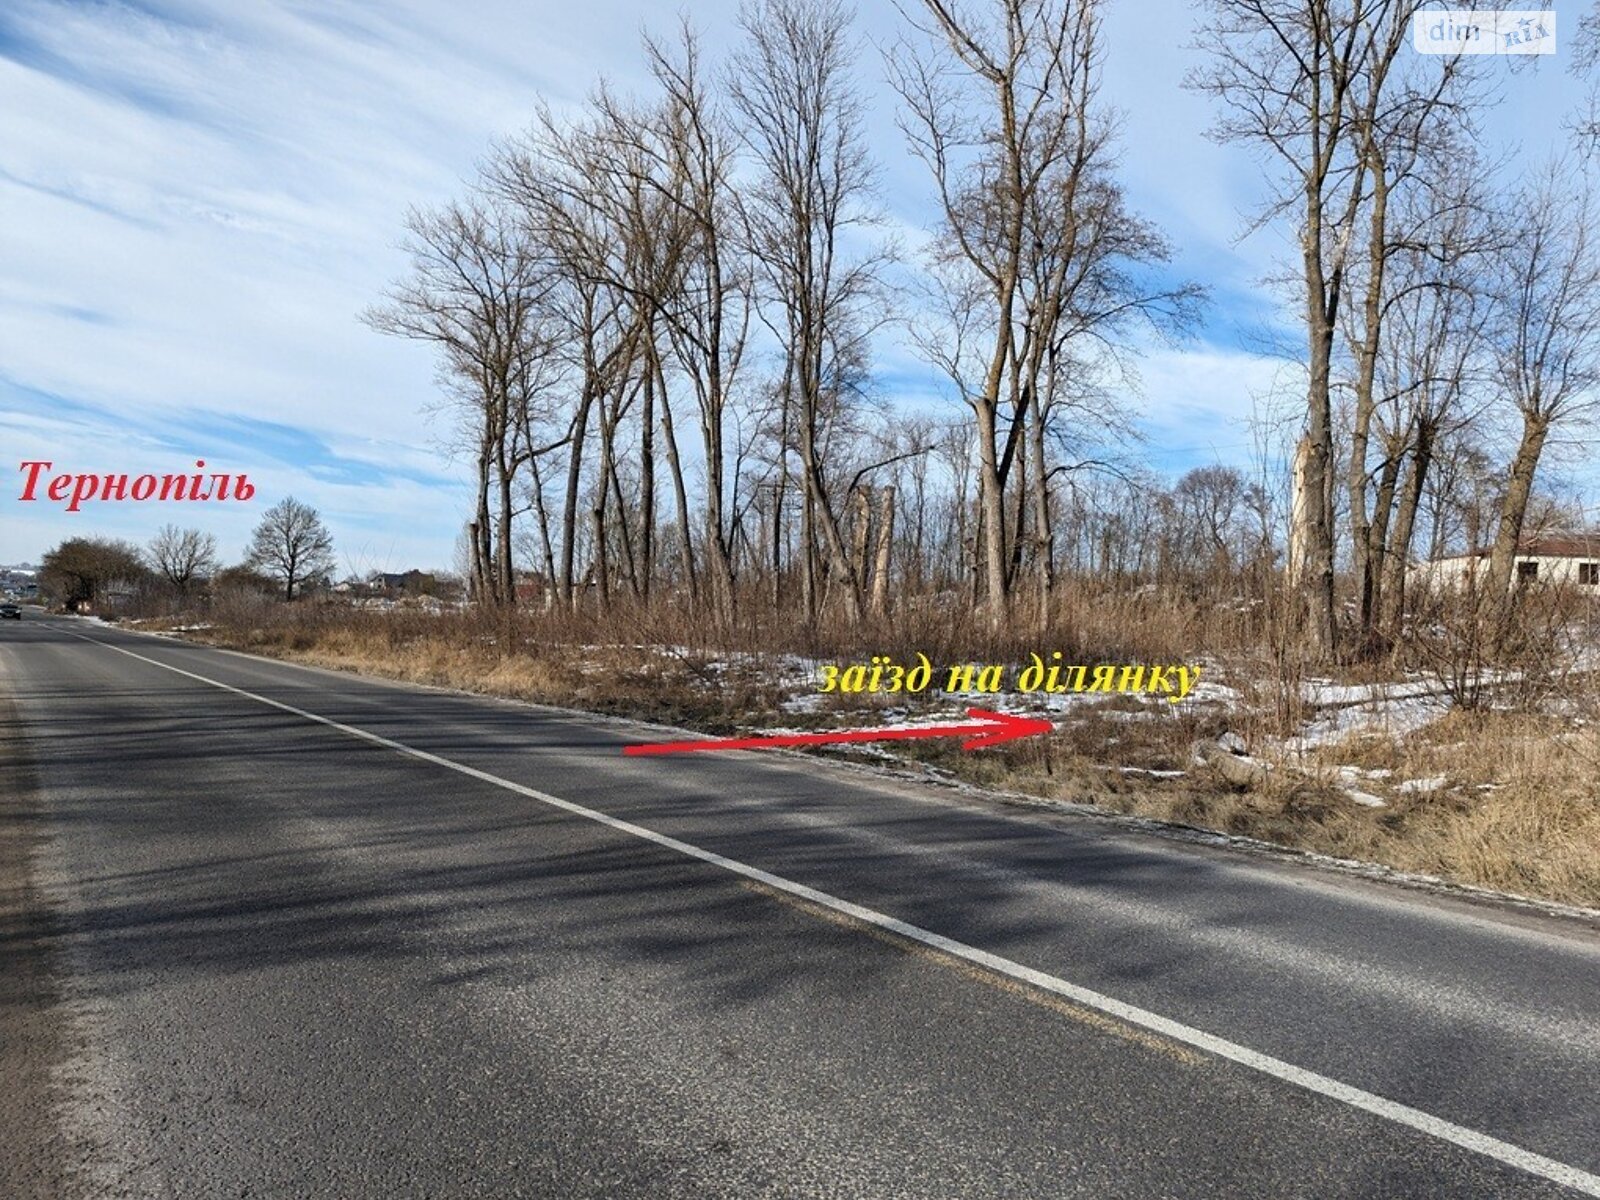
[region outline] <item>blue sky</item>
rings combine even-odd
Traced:
[[[260,487],[253,504],[106,504],[69,515],[53,504],[19,502],[20,474],[0,494],[0,562],[30,559],[72,532],[110,533],[143,542],[164,521],[199,524],[218,533],[225,556],[237,557],[262,506],[289,492],[320,507],[334,532],[343,571],[450,565],[466,504],[465,473],[439,450],[447,431],[426,414],[437,398],[427,351],[368,331],[356,318],[405,267],[396,245],[405,207],[442,201],[457,192],[492,139],[523,127],[541,95],[559,107],[577,103],[600,74],[626,89],[639,84],[638,31],[675,22],[675,9],[635,1],[455,0],[352,3],[335,0],[6,0],[0,8],[0,374],[0,469],[40,457],[67,471],[169,473],[204,458],[212,470],[247,473]],[[1284,321],[1258,285],[1285,248],[1278,232],[1236,239],[1261,193],[1256,164],[1243,152],[1206,141],[1210,105],[1180,88],[1205,39],[1201,7],[1169,0],[1120,0],[1107,19],[1106,95],[1122,111],[1122,173],[1136,208],[1162,225],[1180,252],[1176,270],[1211,287],[1214,300],[1199,338],[1185,346],[1142,349],[1139,396],[1152,464],[1165,470],[1247,457],[1252,398],[1286,386],[1284,365],[1260,352],[1261,334]],[[913,243],[930,221],[925,180],[899,139],[878,53],[897,28],[888,0],[863,0],[861,77],[872,96],[870,136],[883,168],[883,198],[892,223]],[[1551,62],[1506,76],[1490,134],[1531,156],[1561,142],[1560,123],[1580,90]],[[897,404],[937,404],[910,350],[890,339],[879,347],[886,392]],[[714,49],[728,38],[737,0],[708,0],[687,10]]]

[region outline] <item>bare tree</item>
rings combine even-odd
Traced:
[[[469,529],[474,594],[493,603],[514,603],[513,524],[517,511],[514,477],[529,458],[553,448],[531,445],[531,412],[554,367],[548,317],[542,306],[549,290],[539,260],[518,222],[480,194],[432,211],[412,210],[407,219],[411,275],[391,289],[387,302],[366,311],[365,321],[379,331],[432,343],[441,351],[441,379],[459,414],[462,446],[476,468],[475,515]]]
[[[1410,19],[1403,10],[1382,32],[1387,41],[1374,52],[1374,64],[1352,92],[1350,118],[1368,197],[1362,208],[1366,234],[1363,250],[1352,256],[1351,283],[1359,281],[1360,309],[1350,309],[1353,409],[1345,484],[1358,622],[1363,640],[1373,639],[1378,621],[1388,520],[1398,467],[1397,451],[1406,436],[1391,428],[1377,469],[1378,493],[1369,501],[1374,479],[1369,452],[1381,398],[1376,387],[1379,354],[1383,352],[1385,325],[1394,306],[1418,293],[1459,284],[1458,278],[1441,282],[1435,273],[1482,249],[1481,165],[1472,147],[1472,76],[1462,65],[1476,61],[1455,56],[1407,56],[1406,65],[1380,68],[1410,34]],[[1408,254],[1410,271],[1390,284],[1391,263]]]
[[[197,529],[182,529],[170,523],[162,526],[148,546],[147,554],[153,568],[182,593],[188,593],[193,584],[214,574],[219,567],[216,536]]]
[[[1407,204],[1415,211],[1401,216],[1405,242],[1392,252],[1386,268],[1381,335],[1370,373],[1373,385],[1372,428],[1378,451],[1376,470],[1364,474],[1363,493],[1371,489],[1370,520],[1364,533],[1369,577],[1361,594],[1364,632],[1393,639],[1400,630],[1411,549],[1436,464],[1448,461],[1448,441],[1480,412],[1483,326],[1488,309],[1482,284],[1489,253],[1495,244],[1493,216],[1479,194],[1483,180],[1468,155],[1453,168],[1441,168],[1436,187],[1412,195]],[[1362,532],[1353,519],[1353,535]]]
[[[585,365],[585,390],[612,397],[608,420],[618,420],[638,396],[647,409],[659,404],[663,439],[679,507],[681,544],[689,586],[698,592],[687,496],[667,388],[669,374],[686,383],[698,407],[705,476],[701,541],[712,600],[719,618],[730,619],[734,610],[734,517],[740,510],[737,473],[729,475],[738,451],[727,440],[727,423],[743,359],[752,312],[751,271],[743,246],[741,201],[733,179],[736,142],[709,87],[699,41],[685,23],[676,49],[647,36],[645,57],[659,93],[649,105],[626,104],[602,87],[593,99],[594,121],[555,141],[567,170],[556,192],[578,220],[611,233],[613,255],[587,255],[587,267],[575,274],[590,286],[599,285],[624,304],[614,310],[620,332],[611,349]],[[576,476],[569,472],[569,511]]]
[[[942,214],[932,277],[946,322],[920,339],[924,349],[953,382],[973,412],[977,444],[979,525],[977,531],[982,588],[994,625],[1007,621],[1012,580],[1028,551],[1023,528],[1032,522],[1042,617],[1046,617],[1053,555],[1049,485],[1060,466],[1044,460],[1053,407],[1085,397],[1086,339],[1106,349],[1114,330],[1132,315],[1179,315],[1197,297],[1194,289],[1144,289],[1127,268],[1166,256],[1155,232],[1128,212],[1111,174],[1112,124],[1098,101],[1101,10],[1099,0],[989,0],[977,5],[924,0],[916,17],[902,9],[924,46],[902,45],[891,60],[891,80],[905,103],[901,128],[933,177]],[[1012,477],[1021,479],[1014,513],[1007,510],[1006,488]]]
[[[699,410],[704,462],[704,539],[713,604],[721,621],[732,620],[735,600],[730,512],[737,510],[738,498],[729,488],[726,425],[744,355],[752,312],[750,264],[740,250],[741,200],[733,178],[735,140],[708,87],[697,36],[684,24],[676,52],[657,40],[646,39],[649,68],[662,94],[655,140],[647,148],[653,152],[657,190],[688,230],[676,291],[662,299],[663,324],[681,372],[690,384]]]
[[[862,581],[855,577],[821,460],[820,435],[828,404],[839,402],[840,346],[848,354],[876,321],[865,312],[870,299],[884,310],[876,253],[847,257],[841,242],[851,228],[869,223],[873,170],[863,141],[861,102],[850,77],[854,57],[849,12],[836,0],[760,0],[740,13],[745,39],[732,60],[728,83],[759,173],[745,208],[752,246],[774,309],[765,319],[785,349],[782,425],[791,430],[800,461],[804,598],[808,615],[815,618],[818,598],[815,557],[819,540],[852,620],[861,617]],[[779,474],[786,477],[787,436],[779,444]]]
[[[1521,425],[1510,466],[1489,566],[1488,593],[1498,601],[1506,595],[1538,468],[1552,431],[1561,425],[1576,426],[1592,420],[1600,403],[1594,390],[1600,386],[1600,243],[1594,229],[1598,214],[1592,191],[1556,164],[1517,192],[1503,217],[1510,231],[1509,249],[1497,256],[1489,331],[1493,382]]]
[[[940,279],[959,329],[941,362],[973,411],[977,441],[981,581],[994,626],[1008,621],[1008,546],[1004,482],[1022,425],[1017,328],[1025,319],[1023,290],[1029,241],[1028,214],[1031,203],[1051,169],[1070,165],[1074,114],[1063,100],[1078,94],[1080,78],[1090,70],[1097,14],[1093,3],[1002,0],[981,16],[941,0],[924,0],[918,17],[901,5],[901,12],[933,49],[903,45],[891,62],[892,80],[905,103],[901,127],[934,179],[941,210]],[[1011,432],[1002,443],[1002,424],[1010,414]],[[975,360],[961,361],[969,344]]]
[[[1108,469],[1110,450],[1135,438],[1106,383],[1108,375],[1133,383],[1120,338],[1135,321],[1160,334],[1174,336],[1186,331],[1195,320],[1205,291],[1194,283],[1146,280],[1139,269],[1168,262],[1172,252],[1159,230],[1130,211],[1102,159],[1107,152],[1104,136],[1084,129],[1073,166],[1056,189],[1047,190],[1029,223],[1028,282],[1023,291],[1028,316],[1019,352],[1022,357],[1021,388],[1027,452],[1022,461],[1033,534],[1029,544],[1022,537],[1025,520],[1019,515],[1011,563],[1020,568],[1025,547],[1033,556],[1040,628],[1048,625],[1055,578],[1054,480],[1077,471]],[[1093,104],[1092,86],[1086,79],[1074,104],[1081,115]]]
[[[1257,489],[1237,468],[1215,465],[1190,469],[1170,492],[1171,543],[1169,550],[1175,565],[1196,584],[1214,587],[1225,586],[1253,549],[1253,536],[1248,522],[1251,512],[1258,510],[1262,502]]]
[[[1422,0],[1209,0],[1213,18],[1207,24],[1214,61],[1191,78],[1191,86],[1218,99],[1224,108],[1216,136],[1253,145],[1264,155],[1280,190],[1262,221],[1282,215],[1291,217],[1299,233],[1301,298],[1306,316],[1308,347],[1304,455],[1293,509],[1300,524],[1289,540],[1296,553],[1289,572],[1306,593],[1307,641],[1313,653],[1332,654],[1336,643],[1334,505],[1330,485],[1334,470],[1333,381],[1336,336],[1350,281],[1352,244],[1376,174],[1390,184],[1409,159],[1389,153],[1393,133],[1417,129],[1418,104],[1394,105],[1397,61],[1406,53],[1412,16]],[[1376,254],[1380,270],[1368,276],[1379,288],[1388,239],[1382,215],[1368,226],[1367,253]],[[1389,120],[1394,111],[1407,114],[1402,122]],[[1364,451],[1357,469],[1364,474]]]
[[[298,588],[332,570],[334,565],[332,536],[324,525],[317,510],[289,496],[266,511],[253,532],[244,565],[261,570],[280,583],[286,600],[293,600]]]

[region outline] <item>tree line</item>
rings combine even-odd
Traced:
[[[435,344],[461,450],[477,468],[465,566],[480,599],[509,603],[524,556],[548,584],[551,603],[648,601],[665,588],[723,622],[759,596],[853,621],[888,605],[896,570],[925,576],[942,556],[924,542],[915,565],[896,555],[896,527],[911,523],[927,538],[929,489],[966,491],[972,511],[942,587],[969,579],[977,602],[1003,621],[1013,593],[1031,583],[1044,611],[1055,583],[1059,488],[1115,431],[1105,391],[1126,336],[1140,324],[1175,332],[1192,319],[1200,289],[1156,281],[1170,249],[1156,229],[1129,210],[1113,172],[1112,114],[1099,103],[1099,6],[1013,2],[971,20],[940,4],[905,12],[905,37],[891,57],[908,143],[924,164],[942,219],[917,285],[926,289],[912,337],[965,402],[968,420],[938,423],[887,412],[875,392],[872,339],[896,313],[895,246],[884,237],[848,10],[833,0],[763,0],[743,10],[738,45],[715,67],[691,28],[643,43],[652,94],[638,99],[599,84],[576,115],[541,109],[527,131],[496,147],[466,197],[408,218],[411,271],[367,317],[376,328]]]
[[[1320,654],[1378,649],[1401,635],[1407,578],[1431,506],[1436,518],[1466,477],[1498,475],[1488,520],[1474,510],[1459,549],[1490,549],[1481,595],[1502,618],[1508,613],[1513,560],[1537,506],[1536,477],[1553,433],[1591,439],[1600,373],[1600,246],[1594,235],[1595,201],[1581,162],[1505,163],[1483,152],[1479,116],[1494,99],[1503,59],[1413,53],[1409,42],[1419,0],[1209,0],[1211,61],[1191,78],[1190,86],[1219,104],[1218,137],[1259,151],[1273,199],[1258,219],[1294,232],[1300,257],[1281,282],[1304,316],[1305,416],[1294,462],[1287,568],[1303,600],[1303,633]],[[1348,629],[1339,620],[1336,568],[1347,560],[1354,617]],[[1577,66],[1584,70],[1594,60],[1595,17],[1589,16]]]
[[[1301,414],[1289,483],[1206,467],[1169,488],[1136,465],[1136,434],[1120,396],[1141,345],[1192,331],[1206,297],[1200,285],[1174,278],[1167,238],[1131,208],[1116,173],[1115,115],[1101,93],[1102,0],[905,0],[884,66],[935,222],[915,255],[886,236],[850,12],[836,0],[753,0],[724,61],[712,64],[690,25],[642,44],[650,90],[636,97],[599,83],[576,112],[541,106],[527,129],[495,146],[463,197],[407,217],[408,272],[365,317],[374,328],[435,346],[456,449],[474,466],[475,492],[461,563],[478,600],[511,605],[530,571],[550,605],[597,608],[670,599],[723,624],[752,604],[854,623],[885,612],[908,592],[959,595],[998,628],[1048,625],[1063,579],[1107,575],[1118,561],[1155,580],[1226,572],[1236,590],[1289,584],[1301,635],[1316,655],[1380,647],[1402,627],[1408,564],[1419,551],[1492,541],[1488,594],[1504,596],[1517,543],[1540,504],[1535,477],[1552,434],[1582,432],[1600,367],[1600,266],[1582,170],[1557,164],[1513,184],[1479,150],[1475,122],[1492,84],[1482,60],[1410,52],[1414,0],[1208,0],[1207,60],[1189,86],[1216,104],[1218,137],[1259,149],[1272,199],[1257,221],[1292,232],[1299,258],[1277,283],[1303,317]],[[961,404],[952,419],[907,413],[885,403],[875,349],[891,322]],[[1348,580],[1355,616],[1341,620],[1336,580]]]
[[[96,608],[117,591],[136,592],[160,587],[182,604],[197,600],[205,589],[235,586],[280,595],[285,601],[297,598],[308,586],[325,581],[334,566],[332,537],[316,509],[290,496],[267,509],[253,531],[244,559],[238,565],[223,567],[215,534],[166,523],[144,547],[119,539],[100,537],[69,537],[43,556],[40,573],[41,590],[50,598],[72,610]]]

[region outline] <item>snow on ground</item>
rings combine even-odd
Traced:
[[[1404,735],[1420,729],[1443,716],[1452,707],[1449,698],[1434,694],[1414,694],[1325,709],[1307,723],[1299,734],[1284,741],[1281,748],[1292,754],[1301,754],[1357,734]]]
[[[1304,703],[1319,706],[1354,705],[1442,694],[1446,690],[1441,680],[1414,676],[1407,679],[1366,684],[1338,684],[1326,679],[1308,679],[1302,682],[1301,697]],[[1488,686],[1521,682],[1524,677],[1522,672],[1484,669],[1481,674],[1481,684]]]
[[[827,698],[823,693],[811,692],[788,696],[779,706],[781,711],[791,714],[815,714],[823,711]]]
[[[1202,678],[1192,689],[1184,703],[1200,703],[1234,705],[1240,701],[1241,693],[1233,687]]]
[[[1358,790],[1350,788],[1344,788],[1345,794],[1353,801],[1366,807],[1379,808],[1387,807],[1387,802],[1380,797]]]
[[[1323,679],[1309,679],[1302,682],[1301,697],[1304,703],[1317,706],[1353,705],[1412,698],[1436,693],[1442,690],[1437,681],[1425,680],[1390,681],[1372,684],[1339,684]]]
[[[1337,768],[1337,773],[1341,781],[1346,784],[1354,784],[1366,780],[1382,780],[1392,777],[1393,771],[1387,768],[1366,769],[1348,765],[1344,765]]]
[[[1430,793],[1441,790],[1447,785],[1447,776],[1436,776],[1407,780],[1400,783],[1397,790],[1402,793]]]
[[[968,708],[1044,716],[1062,725],[1090,715],[1112,722],[1138,722],[1178,718],[1199,708],[1210,713],[1245,713],[1247,684],[1264,685],[1267,681],[1242,679],[1237,669],[1202,660],[1203,674],[1180,704],[1165,703],[1166,697],[1129,693],[1144,703],[1134,707],[1123,694],[1099,692],[954,692],[943,690],[938,667],[926,691],[910,695],[822,692],[823,666],[842,664],[798,654],[720,652],[714,656],[687,646],[585,646],[585,650],[633,650],[691,666],[698,686],[723,687],[733,678],[759,677],[780,695],[776,708],[780,714],[825,720],[836,709],[841,727],[862,723],[911,726],[963,719]],[[1401,737],[1423,728],[1446,714],[1452,705],[1437,679],[1414,676],[1376,683],[1344,684],[1323,677],[1304,680],[1299,694],[1313,714],[1294,735],[1271,746],[1271,750],[1296,758],[1351,736],[1367,734]],[[1347,789],[1376,800],[1358,787],[1364,777],[1348,776],[1339,781]],[[1411,793],[1435,790],[1432,781],[1422,779],[1402,788]],[[1021,667],[1003,664],[1006,682],[1014,682]],[[893,756],[880,748],[865,752]],[[1511,682],[1510,675],[1493,682]]]

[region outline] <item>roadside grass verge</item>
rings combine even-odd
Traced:
[[[1600,708],[1592,687],[1567,689],[1557,712],[1514,707],[1448,711],[1418,727],[1362,728],[1290,750],[1287,738],[1314,712],[1246,642],[1254,633],[1225,612],[1226,630],[1174,607],[1144,606],[1085,618],[1076,638],[1052,637],[1072,661],[1185,662],[1184,645],[1229,646],[1216,657],[1237,699],[1173,705],[1118,695],[1052,712],[1056,733],[968,755],[954,739],[850,750],[850,758],[921,766],[957,782],[1099,807],[1563,903],[1600,907]],[[208,614],[207,627],[183,636],[317,666],[688,727],[716,736],[768,728],[845,728],[946,715],[971,705],[1023,708],[1020,697],[818,695],[818,663],[865,661],[873,653],[948,661],[1021,662],[1038,641],[995,639],[961,615],[910,614],[875,642],[855,630],[834,637],[770,623],[719,637],[669,612],[643,618],[532,614],[370,612],[296,604]],[[1197,760],[1195,749],[1238,734],[1260,766],[1260,778],[1243,785]]]

